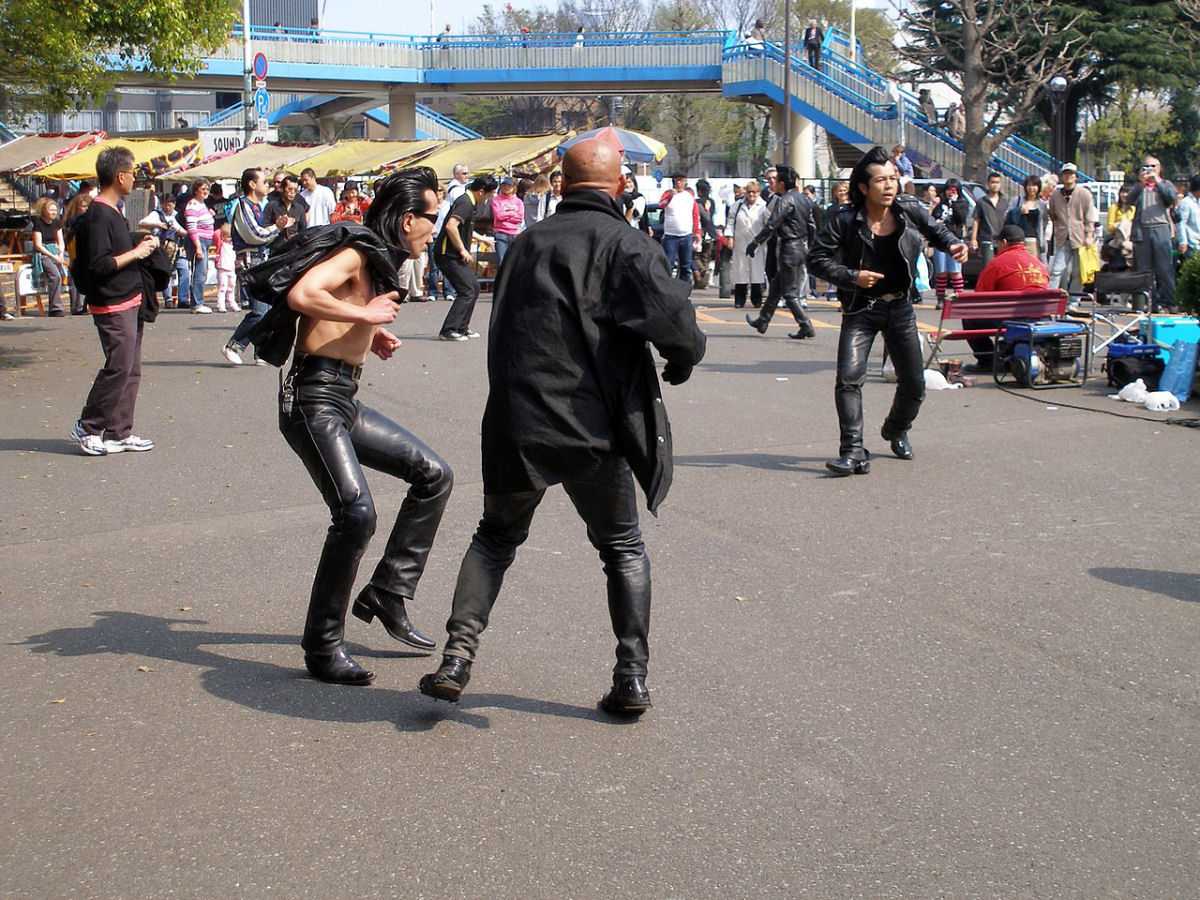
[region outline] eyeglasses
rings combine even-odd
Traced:
[[[431,223],[436,225],[439,216],[435,213],[420,212],[416,212],[412,215],[426,219]]]

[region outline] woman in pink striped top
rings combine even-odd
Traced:
[[[191,196],[185,207],[184,214],[188,238],[187,245],[188,257],[192,267],[192,276],[190,297],[192,312],[211,313],[212,309],[204,305],[204,292],[208,271],[208,255],[214,233],[214,216],[206,203],[210,190],[210,182],[205,179],[197,179],[192,186]]]

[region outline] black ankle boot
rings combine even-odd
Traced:
[[[860,459],[856,458],[849,454],[844,454],[838,458],[826,462],[826,468],[836,476],[841,477],[860,474],[868,474],[870,469],[870,451],[863,450],[864,457]]]
[[[344,646],[339,645],[331,653],[321,653],[305,652],[305,666],[313,677],[329,683],[357,686],[365,686],[371,684],[375,677],[374,673],[359,665],[346,651]]]
[[[745,318],[747,323],[761,334],[765,334],[769,325],[769,321],[765,320],[760,317],[751,317],[748,313]]]
[[[907,432],[892,432],[885,421],[881,429],[881,438],[889,441],[892,452],[898,458],[904,460],[913,460],[915,455],[907,436]]]
[[[423,676],[419,683],[419,691],[428,696],[453,703],[458,701],[470,678],[471,661],[455,656],[444,656],[440,667],[436,672]]]
[[[599,701],[599,707],[608,714],[623,716],[639,716],[652,706],[648,689],[643,676],[614,676],[612,689]]]
[[[394,639],[417,649],[429,651],[435,648],[436,642],[424,635],[412,625],[407,614],[404,597],[367,585],[359,594],[353,605],[352,612],[359,619],[369,624],[377,617],[388,633]]]

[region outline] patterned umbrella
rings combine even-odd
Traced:
[[[632,131],[616,128],[612,126],[605,127],[582,133],[565,141],[559,145],[557,151],[560,156],[565,154],[566,150],[579,141],[598,137],[620,147],[626,160],[635,162],[648,163],[661,161],[666,155],[669,149],[664,144],[648,136]]]

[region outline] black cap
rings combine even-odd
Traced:
[[[1001,230],[999,234],[999,238],[1009,243],[1022,243],[1026,237],[1024,230],[1021,226],[1014,224],[1006,224]]]

